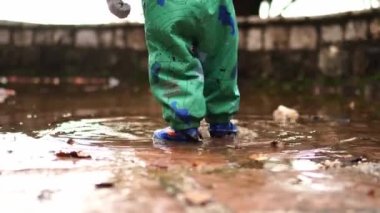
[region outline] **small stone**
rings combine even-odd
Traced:
[[[202,205],[206,205],[206,204],[211,202],[212,201],[212,197],[210,193],[204,191],[194,190],[195,191],[190,191],[185,193],[184,195],[186,200],[188,204],[198,206]]]
[[[274,121],[284,124],[291,123],[296,123],[299,118],[299,113],[294,109],[292,109],[282,105],[280,105],[273,113],[273,117]]]

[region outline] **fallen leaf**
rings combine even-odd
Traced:
[[[367,195],[371,197],[375,197],[375,195],[376,193],[374,189],[370,189],[367,193]]]
[[[67,144],[72,145],[76,142],[71,138],[67,141]]]
[[[199,161],[195,161],[193,162],[192,163],[192,167],[195,168],[200,168],[204,166],[206,164],[203,162]]]
[[[70,158],[87,159],[91,159],[91,156],[86,154],[79,151],[77,152],[78,151],[65,152],[61,151],[55,154],[55,155],[60,158]]]
[[[105,182],[107,183],[100,183],[95,185],[95,186],[97,189],[108,188],[113,188],[114,187],[114,183],[109,183]]]

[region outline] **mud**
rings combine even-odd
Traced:
[[[89,92],[55,90],[51,89],[20,91],[0,104],[0,212],[202,212],[380,212],[380,117],[377,111],[379,104],[376,100],[364,100],[359,97],[322,96],[261,92],[243,88],[241,110],[234,120],[240,127],[238,139],[211,139],[207,132],[207,123],[202,123],[201,131],[205,138],[203,144],[153,143],[151,137],[153,131],[165,125],[161,119],[159,106],[145,89],[131,89],[93,90]],[[272,113],[280,103],[295,108],[300,114],[300,118],[296,124],[285,125],[273,122]]]

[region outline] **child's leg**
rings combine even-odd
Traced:
[[[198,127],[200,121],[205,115],[205,100],[203,94],[203,85],[204,83],[203,70],[199,59],[193,56],[191,50],[193,40],[197,31],[196,22],[197,16],[191,13],[194,9],[193,1],[188,1],[166,0],[164,1],[148,0],[144,4],[146,39],[149,53],[150,79],[151,90],[156,99],[163,105],[163,116],[173,129],[177,130],[181,130]]]
[[[209,9],[210,17],[204,20],[208,20],[205,26],[203,39],[199,45],[199,53],[204,69],[205,77],[204,94],[206,101],[206,109],[207,107],[206,117],[207,121],[212,124],[217,124],[228,123],[232,117],[239,109],[240,95],[237,83],[237,69],[238,47],[238,30],[236,22],[234,7],[231,0],[213,0],[207,1],[208,7],[214,9]]]

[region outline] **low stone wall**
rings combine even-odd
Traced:
[[[133,79],[138,78],[140,73],[146,70],[147,59],[143,25],[122,25],[71,26],[39,25],[16,23],[2,23],[0,26],[0,65],[1,75],[54,76],[114,76],[124,79]]]
[[[297,81],[307,82],[319,79],[328,79],[334,81],[347,80],[356,84],[365,79],[371,79],[380,80],[380,10],[369,11],[312,18],[260,20],[254,17],[239,18],[240,42],[240,51],[239,74],[242,79],[252,80],[253,83]],[[114,76],[127,81],[146,80],[147,76],[147,55],[145,43],[143,25],[129,24],[74,26],[38,25],[7,22],[1,22],[0,27],[0,76],[4,75],[81,76]]]
[[[358,76],[365,75],[380,74],[380,11],[377,10],[362,12],[352,13],[312,18],[288,19],[278,19],[265,21],[254,18],[242,18],[240,21],[240,31],[241,69],[245,75],[256,78],[259,77],[269,77],[295,79],[301,79],[306,76],[314,78],[320,76],[339,78],[353,75]]]

